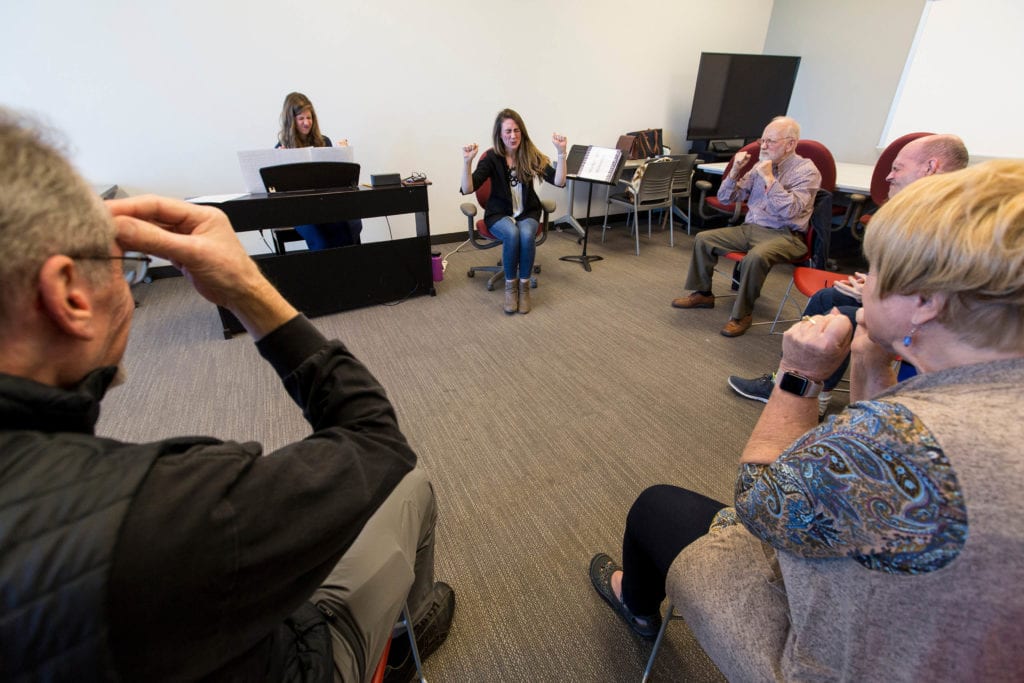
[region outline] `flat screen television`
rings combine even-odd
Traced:
[[[687,135],[688,140],[755,139],[760,136],[765,126],[774,116],[786,115],[800,62],[800,57],[790,56],[717,53],[702,52],[697,77]]]

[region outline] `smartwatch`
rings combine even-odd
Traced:
[[[795,395],[806,398],[815,398],[820,394],[824,387],[824,383],[815,381],[796,373],[786,371],[781,374],[778,379],[778,385],[782,390]]]

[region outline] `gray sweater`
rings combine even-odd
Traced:
[[[683,551],[672,566],[667,583],[668,594],[705,649],[731,681],[936,681],[1009,681],[1024,678],[1024,558],[1024,521],[1018,501],[1024,486],[1024,460],[1020,456],[1024,425],[1019,416],[1024,397],[1024,359],[967,366],[912,378],[871,401],[860,403],[796,442],[771,469],[789,471],[791,478],[771,478],[773,492],[781,507],[762,517],[786,520],[775,529],[743,511],[744,487],[738,483],[738,524],[719,526]],[[875,480],[906,483],[907,463],[922,467],[922,476],[913,478],[914,502],[898,516],[885,496],[856,497],[856,472],[827,479],[825,491],[815,462],[832,463],[826,475],[866,466],[850,444],[879,455],[878,463],[892,462],[888,450],[907,452],[889,471],[873,471]],[[941,518],[930,538],[904,521],[915,516]],[[798,530],[791,511],[802,509],[806,526]],[[850,503],[839,512],[832,498]],[[821,527],[835,531],[835,539],[819,532]],[[879,520],[888,528],[875,535]]]

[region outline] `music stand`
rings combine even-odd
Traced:
[[[580,168],[570,176],[569,171],[573,169],[567,165],[567,178],[583,180],[589,183],[587,206],[587,215],[582,239],[583,249],[581,254],[560,257],[560,260],[580,263],[586,272],[591,272],[590,262],[603,260],[602,256],[587,254],[591,213],[591,203],[594,183],[615,185],[621,175],[625,161],[625,156],[620,149],[589,146],[586,150],[580,163]]]
[[[567,214],[554,220],[552,224],[556,225],[567,224],[577,232],[582,239],[585,235],[584,230],[573,215],[575,186],[575,180],[581,166],[588,147],[583,145],[573,145],[570,149],[566,160],[567,180],[570,184],[570,194]]]

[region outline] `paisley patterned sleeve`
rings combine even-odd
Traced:
[[[966,509],[957,478],[943,450],[929,430],[905,406],[885,401],[858,402],[800,438],[771,465],[743,464],[737,480],[735,506],[739,520],[754,534],[781,551],[809,558],[851,557],[869,569],[901,574],[917,574],[937,570],[955,559],[966,541],[968,531]]]

